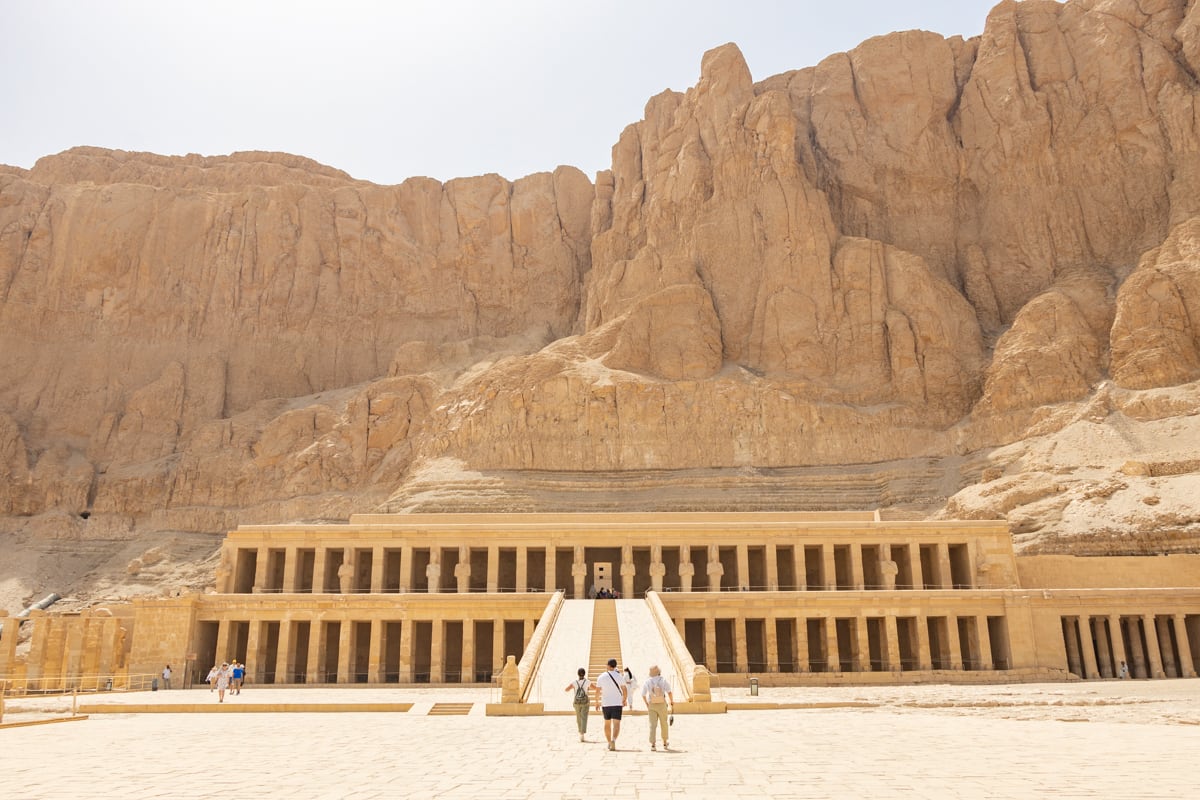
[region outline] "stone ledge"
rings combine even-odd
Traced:
[[[132,704],[86,704],[80,706],[80,713],[109,714],[135,713],[139,714],[164,713],[323,713],[346,712],[381,712],[402,713],[407,712],[413,707],[414,703],[248,703]]]
[[[14,728],[53,724],[67,722],[79,721],[88,719],[87,714],[75,715],[77,716],[23,721],[4,723],[0,723],[0,730]]]

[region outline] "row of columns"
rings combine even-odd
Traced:
[[[1126,664],[1130,677],[1197,677],[1188,631],[1187,615],[1177,613],[1172,615],[1107,615],[1064,617],[1066,654],[1068,669],[1084,679],[1124,677],[1120,666]],[[1168,654],[1168,666],[1164,667],[1163,653]]]
[[[847,655],[853,672],[917,670],[926,671],[936,668],[958,670],[989,670],[1011,668],[1006,632],[995,644],[1001,651],[994,654],[988,615],[966,617],[923,615],[904,617],[889,614],[881,617],[792,617],[770,616],[755,619],[763,622],[766,673],[781,672],[780,646],[777,625],[781,621],[794,621],[792,643],[796,672],[809,672],[811,662],[824,662],[826,672],[841,672],[843,659],[838,634],[838,620],[847,621],[851,638]],[[747,615],[725,618],[734,625],[734,672],[745,673],[751,670],[748,651]],[[704,618],[704,663],[710,671],[719,672],[717,618]],[[966,644],[972,663],[964,663],[959,620],[970,620],[971,641]],[[871,621],[876,625],[879,667],[872,666]],[[901,625],[908,640],[912,663],[905,664],[902,658]],[[821,641],[809,641],[808,622],[818,619]],[[930,639],[930,619],[940,626],[939,643]],[[686,637],[687,619],[680,618],[676,622],[682,636]]]
[[[878,558],[870,567],[875,578],[871,588],[896,589],[898,575],[905,575],[911,588],[954,588],[949,542],[925,544],[935,554],[927,568],[922,565],[922,544],[896,545],[902,556],[888,543],[789,545],[792,561],[790,565],[796,588],[813,590],[866,589],[867,568],[864,562],[864,546]],[[331,553],[337,552],[342,560],[337,575],[338,592],[353,593],[357,582],[357,554],[363,550],[371,550],[370,593],[383,593],[388,552],[399,552],[397,592],[413,591],[413,545],[397,547],[283,548],[284,567],[280,586],[271,587],[272,553],[282,548],[259,547],[256,551],[253,592],[325,592],[325,578]],[[689,545],[678,545],[679,561],[676,577],[681,591],[721,591],[725,569],[718,545],[709,545],[704,575],[697,576]],[[553,589],[557,584],[557,548],[516,546],[515,591],[529,591],[528,554],[531,549],[544,552],[544,573],[541,587]],[[584,546],[575,546],[571,568],[575,597],[584,597],[591,577]],[[619,571],[623,596],[634,597],[637,569],[631,545],[623,546]],[[765,585],[755,589],[780,590],[778,544],[764,544]],[[662,546],[654,545],[648,570],[651,589],[662,592],[668,568],[662,559]],[[500,546],[487,546],[486,592],[499,591]],[[736,544],[736,586],[750,586],[750,544]],[[470,590],[470,548],[464,547],[454,571],[458,593]],[[426,589],[432,593],[440,591],[442,564],[435,554],[426,568]],[[300,586],[300,553],[309,550],[314,552],[312,586]],[[808,584],[808,549],[820,548],[819,577],[813,586]],[[845,548],[848,556],[849,585],[838,582],[837,548]],[[235,566],[225,562],[219,570],[226,591],[232,591]],[[968,585],[975,583],[973,574],[959,576]],[[419,548],[438,555],[441,547]]]
[[[244,660],[252,682],[263,683],[270,676],[271,682],[280,684],[297,682],[296,668],[299,663],[296,636],[300,624],[309,623],[303,683],[355,683],[358,675],[356,662],[363,643],[356,641],[356,631],[369,628],[369,641],[366,647],[366,683],[386,683],[388,670],[384,655],[388,625],[399,631],[398,661],[395,665],[399,683],[413,683],[418,676],[415,669],[418,644],[414,636],[418,623],[428,622],[430,626],[429,657],[429,682],[476,682],[476,651],[475,620],[392,620],[380,619],[360,620],[348,619],[221,620],[218,624],[216,647],[217,662],[236,656],[231,649],[231,633],[235,624],[249,625]],[[491,674],[503,665],[507,622],[522,624],[522,646],[529,641],[536,625],[536,620],[478,620],[492,623],[491,662],[481,668]],[[445,667],[446,647],[460,645],[461,669],[455,674],[448,674]],[[336,676],[327,675],[328,651],[335,644],[331,639],[332,626],[327,623],[338,623]],[[278,637],[274,655],[268,653],[266,643],[268,627],[278,623]],[[461,623],[462,642],[448,643],[446,637],[448,623]]]
[[[103,609],[72,616],[50,615],[41,610],[33,610],[25,620],[6,617],[0,619],[4,629],[0,633],[0,676],[23,681],[28,687],[42,690],[63,689],[73,686],[81,688],[96,688],[104,685],[126,666],[126,631],[119,620]],[[33,627],[29,651],[20,663],[16,652],[22,622]]]

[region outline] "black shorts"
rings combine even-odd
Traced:
[[[621,720],[623,706],[603,706],[602,711],[604,720]]]

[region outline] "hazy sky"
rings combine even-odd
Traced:
[[[397,183],[414,174],[446,179],[495,171],[511,179],[564,164],[576,165],[590,175],[609,166],[612,146],[625,126],[640,119],[647,99],[667,88],[683,91],[697,82],[703,51],[732,40],[740,46],[755,79],[814,64],[873,35],[914,28],[967,36],[978,35],[995,0],[793,0],[713,0],[582,3],[569,0],[437,0],[289,2],[146,0],[0,0],[0,98],[0,163],[29,167],[39,158],[80,144],[170,154],[271,150],[303,155],[377,183]]]

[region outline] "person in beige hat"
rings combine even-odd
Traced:
[[[656,751],[656,725],[661,731],[664,751],[669,749],[669,715],[673,707],[673,692],[670,683],[662,677],[660,668],[656,665],[649,667],[649,677],[641,688],[648,714],[650,750]]]

